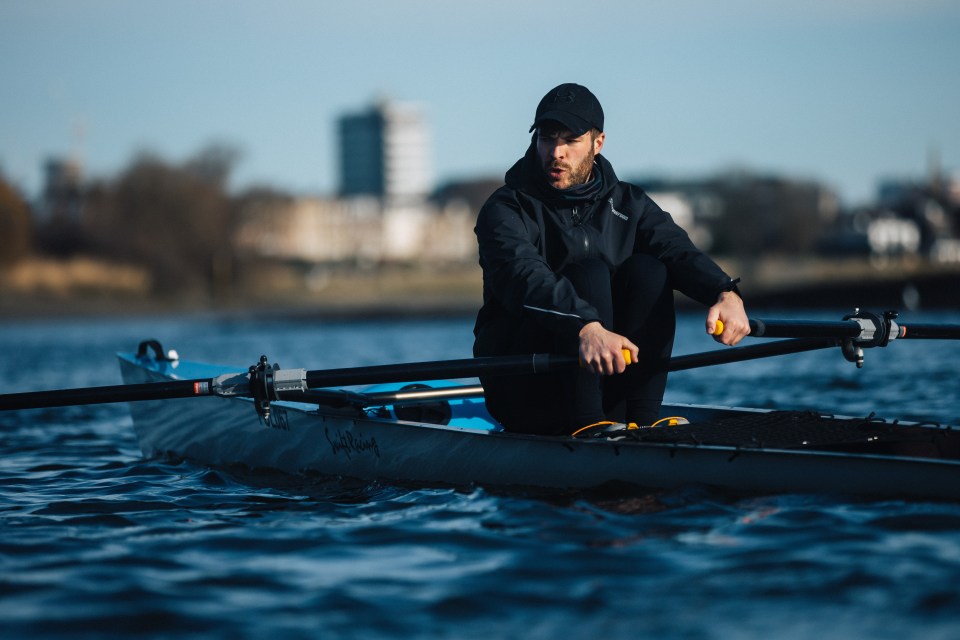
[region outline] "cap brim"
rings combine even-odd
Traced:
[[[531,127],[530,132],[547,122],[554,122],[558,123],[575,135],[579,136],[593,128],[595,128],[588,121],[580,117],[565,111],[551,111],[540,115]]]

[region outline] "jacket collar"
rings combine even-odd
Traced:
[[[561,190],[554,189],[547,184],[544,178],[537,155],[535,143],[531,142],[524,156],[515,163],[507,172],[505,176],[505,182],[507,186],[518,190],[544,202],[561,203],[592,201],[598,198],[610,190],[618,183],[618,179],[609,161],[601,154],[595,155],[595,170],[599,170],[600,176],[602,182],[599,190],[593,190],[581,197],[570,197]]]

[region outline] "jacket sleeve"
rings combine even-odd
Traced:
[[[575,338],[584,324],[601,320],[597,310],[578,296],[569,280],[555,273],[540,253],[536,244],[540,237],[536,224],[522,213],[520,204],[510,190],[505,189],[489,200],[480,211],[475,231],[478,239],[480,264],[482,268],[486,295],[494,297],[499,305],[508,313],[515,316],[528,315],[536,319],[544,328],[560,338]]]
[[[711,259],[693,244],[685,230],[674,222],[673,218],[644,193],[640,197],[642,201],[642,214],[637,231],[635,251],[643,251],[655,256],[666,265],[674,288],[689,297],[707,306],[714,305],[720,292],[728,290],[738,291],[736,285],[738,281],[731,278]]]

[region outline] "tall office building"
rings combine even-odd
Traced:
[[[79,223],[83,205],[83,187],[82,183],[83,167],[79,160],[62,157],[51,157],[44,163],[45,182],[42,194],[34,213],[41,222],[48,222],[52,220],[60,222]]]
[[[342,196],[372,195],[390,202],[406,202],[419,200],[428,195],[431,189],[430,142],[426,124],[418,107],[384,101],[363,112],[342,116],[339,121],[340,166],[341,173],[340,190]]]

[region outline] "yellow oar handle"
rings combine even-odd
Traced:
[[[715,329],[712,335],[717,336],[722,335],[724,328],[722,321],[718,319],[715,324]]]
[[[633,362],[631,353],[628,349],[624,348],[622,350],[622,354],[624,358],[626,364],[629,365]],[[580,367],[583,368],[586,366],[583,360],[580,360]]]

